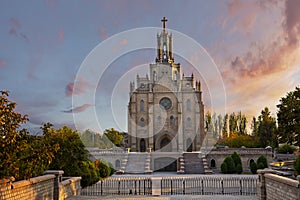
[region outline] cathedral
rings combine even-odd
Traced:
[[[128,144],[132,151],[141,152],[161,151],[162,152],[186,152],[199,151],[205,135],[204,130],[204,106],[202,100],[201,84],[199,80],[194,80],[193,74],[186,76],[181,72],[181,67],[180,63],[176,63],[173,56],[172,47],[172,34],[167,32],[166,24],[167,20],[165,17],[161,20],[163,25],[161,31],[157,36],[157,55],[154,63],[149,65],[149,73],[144,78],[137,75],[136,82],[130,82],[130,98],[128,106]]]

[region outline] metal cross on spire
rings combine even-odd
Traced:
[[[163,31],[165,31],[166,27],[166,22],[169,21],[165,18],[167,17],[163,17],[163,19],[161,20],[163,23]]]

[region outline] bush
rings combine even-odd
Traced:
[[[262,164],[261,162],[257,164],[257,169],[264,169],[265,168],[263,162]]]
[[[298,155],[294,163],[295,173],[296,177],[298,175],[300,175],[300,155]]]
[[[239,174],[243,172],[242,163],[240,156],[237,152],[234,152],[231,156],[234,162],[236,170],[236,174],[237,173]],[[238,165],[240,165],[239,170],[237,169]]]
[[[260,169],[268,168],[268,162],[265,156],[262,155],[258,158],[257,163],[257,168]]]
[[[286,144],[285,144],[281,146],[280,146],[277,151],[279,153],[285,154],[290,153],[288,154],[293,154],[296,149],[296,147]]]
[[[225,164],[226,162],[227,168],[227,173],[230,174],[235,173],[236,171],[234,162],[231,156],[227,156],[224,161]]]
[[[106,160],[100,159],[96,161],[96,166],[98,167],[100,176],[101,178],[105,178],[111,175],[111,169],[108,163],[109,162],[104,161]]]
[[[221,165],[221,171],[223,174],[227,174],[228,170],[227,169],[227,165],[224,161]]]
[[[83,188],[87,186],[91,185],[99,181],[100,177],[99,176],[99,171],[96,167],[95,164],[90,161],[82,161],[80,164],[80,166],[79,171],[75,172],[73,173],[75,173],[82,177],[81,181],[81,185]]]
[[[237,174],[241,174],[243,171],[242,165],[240,164],[239,163],[236,167],[236,172]]]
[[[257,172],[257,166],[255,162],[252,162],[250,165],[251,172],[254,174],[258,173]]]

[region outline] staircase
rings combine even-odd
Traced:
[[[151,158],[149,153],[145,153],[133,152],[131,153],[129,153],[128,156],[126,166],[124,170],[124,173],[129,174],[137,174],[152,173],[151,168],[150,170],[151,164]]]
[[[202,154],[198,152],[192,152],[190,153],[183,153],[184,166],[184,170],[185,174],[204,174],[205,172],[205,171],[202,158]]]

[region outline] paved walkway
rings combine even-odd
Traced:
[[[175,196],[161,196],[159,197],[147,196],[101,196],[97,197],[93,196],[81,196],[69,198],[66,200],[98,200],[102,199],[107,200],[139,200],[144,199],[148,200],[152,199],[157,200],[187,200],[185,199],[194,200],[257,200],[257,196],[242,196],[222,195],[177,195]]]

